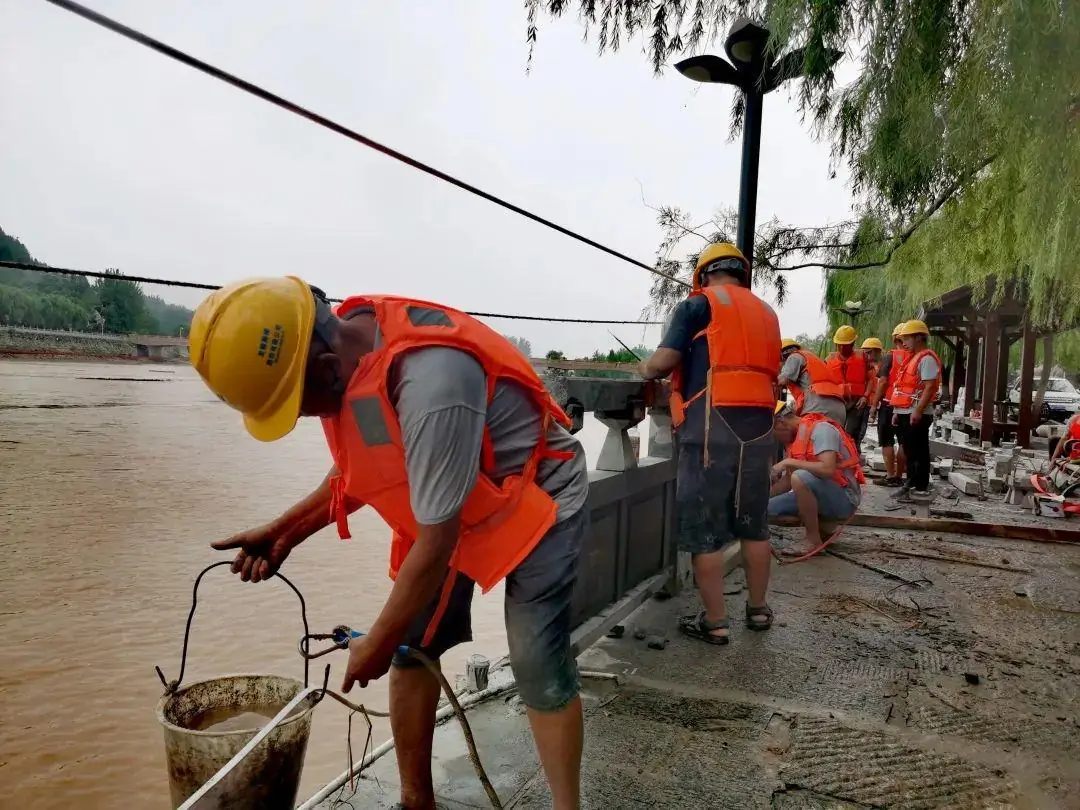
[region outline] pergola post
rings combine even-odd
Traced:
[[[1032,405],[1033,405],[1034,371],[1036,351],[1036,334],[1029,321],[1026,320],[1023,327],[1019,394],[1020,400],[1017,434],[1017,442],[1020,447],[1027,448],[1030,443],[1031,433],[1035,423]]]
[[[1003,329],[1000,340],[1001,346],[998,369],[997,384],[995,391],[995,399],[1000,401],[1006,399],[1008,380],[1008,376],[1011,346],[1013,341],[1010,338],[1008,333]]]
[[[952,372],[950,376],[949,388],[950,400],[954,405],[956,405],[960,387],[964,384],[966,373],[967,357],[966,359],[967,345],[964,337],[957,337],[953,353]]]
[[[998,379],[1002,346],[1002,328],[1000,315],[995,311],[987,316],[984,340],[984,357],[980,433],[980,442],[992,441],[994,436],[995,407],[994,402],[998,389]]]
[[[979,364],[979,334],[974,326],[969,326],[967,337],[967,362],[965,370],[965,394],[963,406],[962,417],[967,418],[971,412],[975,401],[978,370]]]

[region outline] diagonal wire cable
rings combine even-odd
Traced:
[[[78,3],[67,0],[44,0],[50,3],[190,67],[361,144],[423,172],[571,238],[661,277],[689,287],[685,282],[675,279],[654,267],[551,221],[411,157],[243,79],[227,72]]]
[[[6,268],[51,274],[77,276],[87,278],[122,280],[128,282],[213,291],[221,288],[219,285],[132,275],[111,271],[95,271],[53,267],[23,262],[0,260],[0,268]],[[622,325],[662,325],[662,321],[624,320],[606,320],[482,312],[466,311],[465,314],[475,317],[524,321],[583,324]],[[330,297],[329,302],[340,303],[343,299]]]

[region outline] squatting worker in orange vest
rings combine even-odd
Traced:
[[[1052,467],[1060,457],[1071,462],[1080,461],[1080,414],[1075,414],[1066,421],[1063,434],[1053,441],[1053,447],[1048,461]]]
[[[771,558],[767,517],[769,478],[776,451],[772,428],[772,410],[777,395],[776,372],[780,364],[778,319],[771,308],[749,290],[750,267],[742,253],[731,243],[714,243],[705,248],[696,261],[691,295],[674,309],[660,347],[640,365],[641,376],[651,380],[671,374],[671,411],[677,439],[677,548],[692,555],[694,573],[704,605],[702,612],[680,618],[680,632],[710,644],[728,644],[729,629],[724,596],[724,549],[734,541],[741,541],[749,597],[745,608],[745,621],[750,630],[768,630],[774,615],[766,600]]]
[[[893,422],[905,454],[907,465],[907,482],[896,495],[898,501],[909,500],[912,493],[924,496],[929,495],[930,464],[931,458],[929,440],[930,430],[933,419],[932,406],[941,384],[942,364],[939,357],[927,346],[930,331],[922,320],[910,320],[901,328],[900,335],[908,356],[899,372],[890,400],[893,412]]]
[[[239,549],[232,569],[246,582],[271,577],[295,546],[331,523],[348,539],[348,514],[368,504],[394,529],[389,568],[395,584],[367,635],[351,642],[343,689],[365,685],[390,671],[390,713],[405,808],[434,808],[430,758],[439,685],[430,671],[394,651],[404,643],[437,660],[448,648],[471,640],[470,603],[475,582],[485,593],[505,578],[505,611],[511,663],[557,809],[577,810],[583,731],[578,672],[570,644],[571,603],[581,545],[588,529],[588,474],[582,447],[565,429],[569,421],[523,355],[503,337],[464,313],[433,303],[388,296],[351,297],[333,311],[321,293],[296,277],[239,281],[209,295],[194,315],[190,335],[191,361],[212,392],[242,414],[249,434],[269,442],[289,434],[300,416],[319,416],[335,464],[316,490],[272,522],[212,545],[217,549]]]
[[[790,392],[794,400],[796,414],[820,413],[842,424],[846,418],[846,410],[841,382],[838,376],[826,366],[825,362],[812,353],[804,349],[797,341],[785,338],[781,342],[782,367],[779,373],[779,384]]]
[[[797,415],[792,405],[777,402],[775,431],[778,439],[787,446],[787,457],[775,466],[769,509],[769,516],[799,516],[805,531],[802,542],[779,553],[788,556],[803,556],[822,545],[820,519],[846,520],[854,514],[861,501],[861,488],[865,481],[859,459],[858,447],[840,424],[820,414]]]
[[[893,348],[885,353],[877,371],[877,386],[872,407],[877,420],[878,438],[886,468],[886,478],[877,480],[881,485],[894,488],[902,486],[906,470],[906,460],[902,445],[897,446],[892,407],[889,401],[898,376],[908,356],[900,334],[906,322],[896,325],[892,333]]]
[[[842,325],[836,330],[833,340],[837,349],[826,358],[826,365],[832,377],[840,381],[845,407],[845,419],[842,424],[849,435],[859,443],[865,431],[869,416],[869,399],[873,381],[869,365],[864,354],[854,348],[857,337],[856,331],[851,325]]]

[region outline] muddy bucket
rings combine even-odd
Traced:
[[[302,681],[270,675],[234,675],[190,684],[162,697],[156,712],[164,730],[172,807],[179,807],[234,757],[271,719],[304,689]],[[294,810],[310,729],[313,701],[302,700],[295,710],[214,786],[213,790],[197,804],[201,808],[224,810]]]

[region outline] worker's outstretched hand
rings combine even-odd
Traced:
[[[271,577],[286,559],[294,544],[284,536],[284,532],[272,523],[239,533],[225,539],[211,543],[212,548],[221,551],[238,549],[231,569],[233,573],[239,574],[243,581],[259,582]]]
[[[376,680],[386,674],[391,666],[396,647],[386,643],[380,643],[376,637],[369,635],[351,639],[349,643],[349,659],[342,687],[342,692],[349,693],[354,683],[365,689],[370,681]]]

